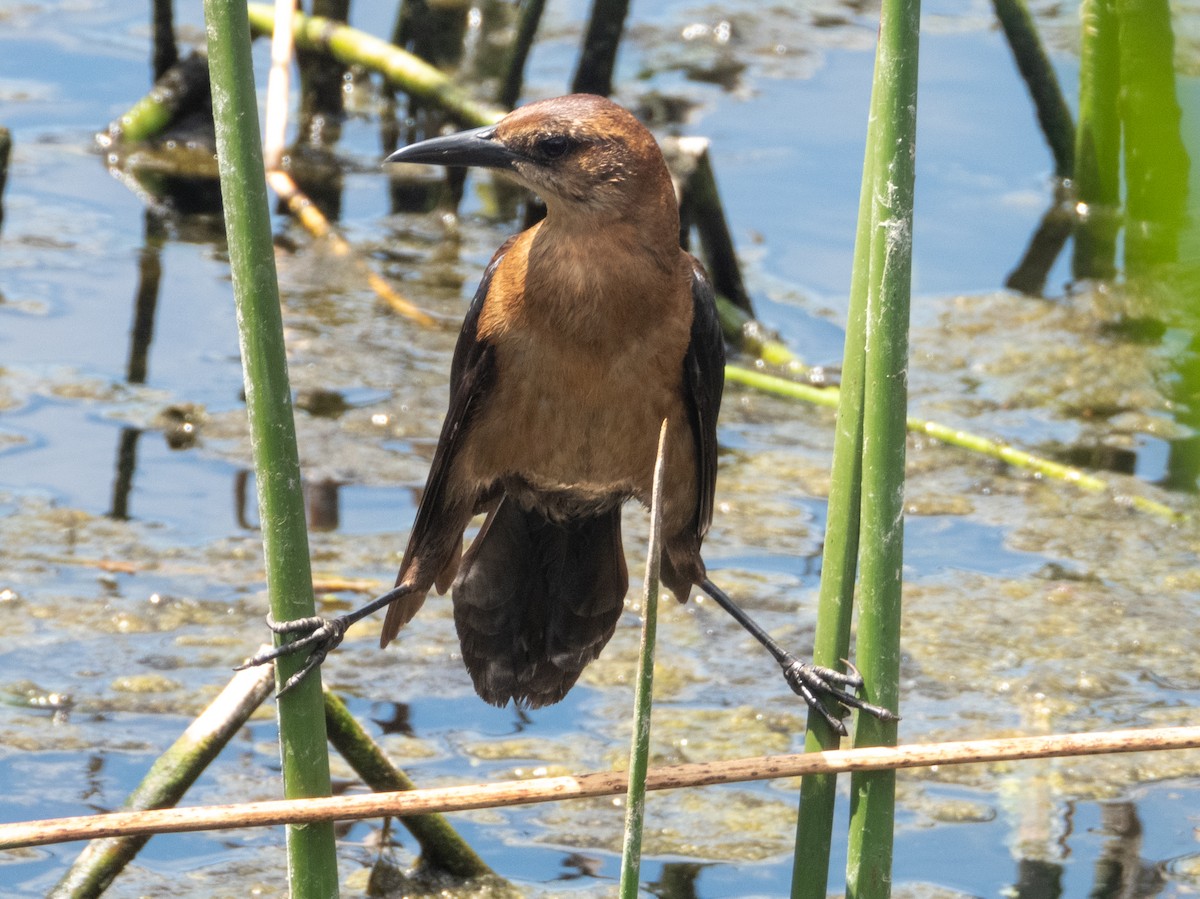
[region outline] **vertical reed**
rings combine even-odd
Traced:
[[[246,4],[230,0],[204,0],[220,176],[235,298],[272,617],[280,622],[315,614],[300,476],[259,129]],[[288,798],[329,795],[330,787],[324,711],[320,677],[316,671],[278,702],[280,739],[285,793]],[[291,895],[297,899],[337,896],[338,881],[332,824],[289,826],[287,839]],[[278,660],[277,683],[281,683],[303,663],[303,655]]]
[[[619,896],[623,899],[638,899],[639,885],[651,719],[653,700],[653,671],[656,637],[658,600],[661,588],[660,578],[662,546],[662,495],[668,422],[664,421],[661,426],[653,479],[650,532],[642,603],[643,625],[636,685],[633,728],[631,743]]]
[[[857,653],[871,701],[895,710],[898,704],[899,625],[903,521],[907,346],[910,279],[919,3],[915,0],[884,0],[867,138],[835,450],[815,652],[815,662],[832,667],[848,654],[851,610],[856,570],[860,565],[863,608]],[[882,773],[854,777],[847,896],[883,896],[890,884],[894,774]],[[820,899],[827,891],[835,784],[831,776],[804,779],[797,828],[792,897]],[[896,724],[859,715],[856,744],[895,744]],[[837,747],[837,736],[811,713],[806,745],[811,750]]]

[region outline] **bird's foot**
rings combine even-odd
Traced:
[[[288,678],[278,691],[277,695],[281,696],[293,689],[312,671],[322,663],[328,654],[342,642],[347,628],[351,622],[344,618],[327,619],[315,616],[276,623],[268,614],[267,624],[274,633],[282,635],[300,635],[298,639],[259,652],[238,666],[236,671],[269,663],[281,657],[310,649],[302,667]]]
[[[857,690],[865,684],[857,669],[847,661],[845,663],[850,670],[848,674],[813,664],[802,662],[790,656],[781,663],[785,679],[793,691],[804,698],[809,707],[818,713],[831,728],[843,736],[848,734],[841,717],[851,708],[856,708],[884,721],[899,720],[899,716],[887,709],[861,699],[847,690]],[[835,716],[826,705],[822,697],[828,697],[834,700],[839,715]]]

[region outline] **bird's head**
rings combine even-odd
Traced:
[[[595,95],[577,94],[535,102],[517,109],[494,125],[422,141],[397,150],[383,161],[492,168],[506,174],[544,199],[552,218],[580,218],[593,221],[624,216],[649,203],[675,203],[664,159],[652,135],[631,113],[609,100]]]

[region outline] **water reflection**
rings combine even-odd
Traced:
[[[1094,885],[1090,895],[1099,899],[1132,899],[1159,895],[1165,884],[1156,866],[1144,862],[1141,856],[1143,831],[1136,807],[1132,802],[1112,802],[1101,805],[1102,832],[1107,838],[1095,865]]]
[[[370,720],[380,728],[380,732],[385,735],[398,734],[411,738],[416,736],[411,720],[411,708],[407,703],[395,702],[373,703],[370,714]]]
[[[314,531],[325,532],[336,531],[340,523],[340,511],[339,490],[341,485],[339,481],[327,477],[315,480],[306,480],[303,485],[303,493],[309,528]]]
[[[1075,215],[1069,186],[1059,179],[1054,180],[1054,195],[1050,206],[1040,221],[1019,263],[1007,276],[1004,283],[1005,287],[1033,297],[1039,297],[1043,295],[1047,278],[1056,261],[1074,230]]]
[[[567,870],[556,879],[563,881],[569,881],[587,878],[603,878],[604,859],[595,856],[577,852],[572,852],[561,859],[561,866]]]
[[[1051,844],[1036,847],[1026,841],[1024,845],[1034,853],[1019,859],[1016,882],[1011,893],[1020,899],[1056,899],[1066,893],[1067,861],[1074,854],[1087,855],[1072,843],[1099,836],[1100,845],[1093,864],[1088,899],[1141,899],[1161,895],[1166,885],[1160,865],[1142,859],[1143,829],[1136,804],[1128,800],[1099,803],[1100,826],[1090,831],[1076,831],[1074,822],[1082,808],[1071,801],[1064,806],[1062,836]]]
[[[659,899],[694,899],[698,896],[697,881],[702,871],[710,865],[692,862],[668,862],[663,865],[657,879],[646,884],[646,889]]]
[[[1167,489],[1194,492],[1200,487],[1200,335],[1195,331],[1186,349],[1172,355],[1172,378],[1170,388],[1173,400],[1172,409],[1176,421],[1187,428],[1187,434],[1168,440],[1169,448],[1164,476],[1161,483]],[[1193,329],[1200,328],[1200,318],[1191,317],[1190,322]],[[1197,308],[1188,297],[1180,297],[1193,309]]]
[[[1063,893],[1063,866],[1059,864],[1039,859],[1020,859],[1018,866],[1018,878],[1013,887],[1013,895],[1019,899],[1058,899]]]
[[[167,233],[162,217],[155,210],[147,209],[143,215],[143,246],[139,255],[138,278],[134,301],[134,316],[130,334],[130,343],[125,379],[132,384],[145,384],[147,375],[147,357],[152,338],[162,272],[161,256]]]
[[[117,449],[116,473],[113,484],[111,503],[107,514],[112,518],[119,520],[126,520],[130,518],[129,507],[129,498],[132,490],[137,458],[137,445],[142,432],[140,428],[126,427],[121,429]]]

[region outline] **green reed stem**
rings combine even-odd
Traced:
[[[204,0],[218,157],[228,244],[238,322],[271,613],[275,620],[284,621],[315,614],[304,510],[262,154],[246,4],[237,0]],[[321,679],[316,671],[277,702],[285,795],[289,798],[331,795]],[[289,826],[287,841],[291,895],[297,899],[337,896],[338,880],[332,824]],[[277,683],[281,683],[304,663],[303,655],[281,658],[276,665]]]
[[[648,553],[643,595],[643,623],[638,674],[635,696],[634,723],[631,745],[621,872],[619,891],[620,899],[638,899],[639,883],[652,707],[653,701],[653,672],[658,602],[661,586],[660,576],[662,543],[662,494],[664,478],[664,462],[668,424],[665,420],[661,426],[653,482]]]
[[[908,352],[920,6],[919,0],[884,0],[881,11],[880,37],[873,91],[881,97],[873,103],[879,122],[878,140],[867,151],[875,154],[872,226],[871,272],[868,286],[860,564],[860,612],[856,655],[870,701],[895,711],[899,709],[899,681]],[[895,771],[858,773],[851,777],[851,808],[846,895],[855,899],[885,899],[890,893],[894,823]],[[854,735],[855,746],[896,745],[897,723],[859,714]]]
[[[872,192],[874,185],[874,156],[868,151],[865,155],[850,293],[841,385],[836,397],[821,398],[838,409],[814,647],[814,663],[837,669],[848,656],[859,545],[863,408],[863,388],[865,373],[866,299],[870,265]],[[807,775],[802,781],[794,852],[791,899],[824,899],[827,893],[836,792],[836,774]],[[838,749],[841,737],[810,709],[804,745],[808,752]],[[877,93],[873,92],[868,119],[867,148],[873,147],[878,127],[876,111]]]
[[[847,655],[856,569],[861,564],[863,610],[859,641],[859,661],[869,699],[893,709],[898,706],[899,592],[902,555],[907,346],[910,276],[918,11],[918,0],[884,0],[870,110],[841,390],[814,656],[818,664],[834,666]],[[885,895],[890,879],[895,775],[854,777],[846,895],[871,897]],[[832,777],[806,778],[802,785],[791,896],[820,899],[827,893],[835,782]],[[859,715],[856,743],[895,744],[896,725]],[[806,745],[810,751],[836,747],[838,737],[810,713]]]

